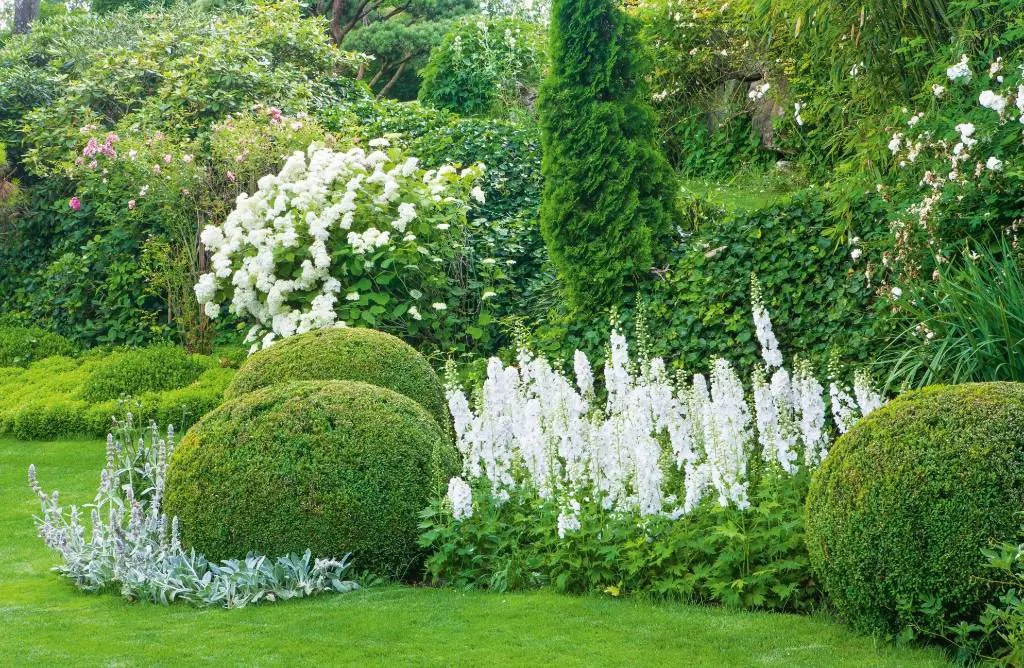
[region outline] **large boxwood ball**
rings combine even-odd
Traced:
[[[857,628],[870,632],[895,633],[911,623],[928,632],[940,632],[943,625],[974,619],[993,592],[982,551],[994,542],[1015,540],[1022,522],[1019,513],[1024,507],[1024,383],[989,383],[934,387],[906,394],[866,417],[837,442],[813,478],[807,502],[807,543],[812,564],[825,590],[845,618]],[[920,612],[925,604],[938,604],[936,616]]]
[[[417,402],[385,388],[351,381],[306,381],[268,387],[230,400],[201,419],[182,439],[169,463],[164,500],[167,514],[180,519],[183,543],[212,559],[239,558],[251,552],[274,556],[311,550],[314,555],[339,557],[352,552],[354,563],[382,575],[401,577],[414,573],[419,559],[417,544],[419,513],[460,468],[459,456],[430,415]]]
[[[424,357],[413,348],[395,336],[366,328],[333,328],[313,331],[284,339],[254,354],[243,364],[224,395],[229,399],[274,384],[300,380],[347,380],[364,382],[390,389],[418,402],[444,427],[449,421],[447,405],[442,384]]]

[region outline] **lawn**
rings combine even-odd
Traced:
[[[893,648],[856,635],[825,618],[736,612],[713,608],[537,593],[506,595],[392,586],[368,589],[352,594],[236,610],[130,604],[112,595],[84,595],[49,571],[54,558],[36,537],[30,517],[39,509],[25,482],[27,466],[35,462],[45,489],[60,489],[66,501],[90,501],[104,453],[98,441],[35,443],[0,440],[0,653],[4,665],[177,665],[213,662],[229,665],[353,664],[366,665],[629,665],[658,666],[944,666],[939,651]]]

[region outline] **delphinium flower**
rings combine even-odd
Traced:
[[[473,512],[472,505],[472,491],[469,485],[460,477],[454,477],[450,479],[448,487],[447,498],[451,505],[453,516],[457,520],[462,520],[471,517]]]
[[[783,363],[783,357],[778,345],[778,341],[774,334],[770,317],[764,303],[761,287],[756,275],[751,273],[751,304],[756,336],[761,346],[762,356],[769,368],[781,367]]]

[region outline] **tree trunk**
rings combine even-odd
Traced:
[[[335,45],[340,45],[343,36],[341,22],[341,17],[345,7],[345,0],[333,0],[332,5],[330,27],[332,38]]]
[[[26,34],[30,32],[31,28],[31,23],[38,17],[40,8],[40,0],[14,0],[14,15],[13,32],[16,34]]]
[[[394,85],[398,80],[409,62],[414,55],[408,51],[400,62],[398,67],[392,76],[382,89],[376,94],[376,99],[382,99],[387,93]]]

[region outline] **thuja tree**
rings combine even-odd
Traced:
[[[602,308],[622,303],[650,271],[658,253],[674,230],[677,182],[655,139],[656,118],[644,95],[644,66],[634,20],[616,7],[616,0],[553,0],[551,27],[551,71],[541,88],[538,104],[542,127],[544,188],[541,207],[541,228],[552,259],[562,277],[570,303],[578,308]]]

